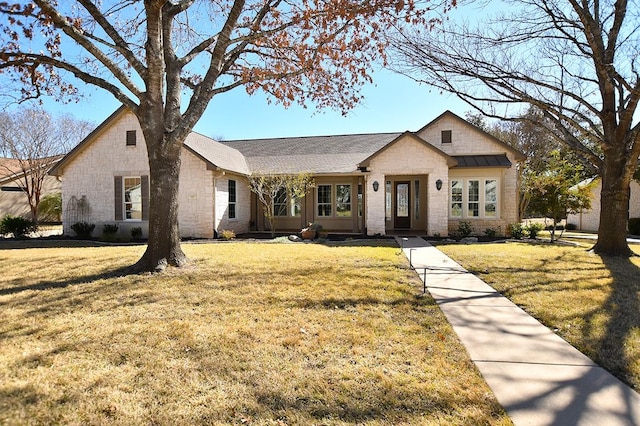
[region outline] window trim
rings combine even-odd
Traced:
[[[499,220],[500,216],[501,201],[500,196],[500,181],[499,177],[484,176],[480,177],[450,178],[448,201],[449,218],[454,219],[463,219],[476,220],[480,219]],[[486,190],[487,182],[495,181],[495,201],[487,201],[487,195]],[[469,193],[471,181],[478,182],[478,201],[470,200]],[[462,199],[454,201],[453,196],[454,182],[461,182],[462,186]],[[474,216],[470,214],[470,205],[477,203],[478,209],[478,215]],[[495,205],[495,215],[489,216],[486,209],[487,205]],[[460,215],[454,215],[453,204],[461,204],[461,211]]]
[[[316,209],[317,217],[327,218],[334,217],[334,197],[333,184],[318,184],[316,192]],[[329,202],[320,202],[320,187],[329,187]],[[329,210],[330,214],[329,215],[321,214],[320,206],[329,206]]]
[[[335,218],[349,218],[353,217],[353,184],[349,183],[337,183],[333,186],[335,186],[335,194],[334,198],[335,206]],[[338,202],[338,187],[340,186],[345,187],[349,186],[349,202],[347,203],[342,202]],[[338,214],[338,205],[349,205],[348,215],[342,215]]]
[[[139,222],[143,220],[143,198],[142,194],[143,190],[143,180],[142,176],[122,176],[122,221],[128,221]],[[139,200],[140,208],[140,218],[127,217],[127,204],[131,204],[132,208],[130,213],[134,212],[133,208],[134,202],[126,200],[126,195],[127,191],[126,186],[126,179],[135,179],[139,180],[140,192],[140,202]]]
[[[316,216],[319,218],[328,218],[348,220],[354,218],[354,207],[358,208],[358,199],[354,204],[354,187],[358,187],[352,182],[336,182],[334,183],[330,183],[316,184],[316,191],[315,202]],[[338,186],[349,186],[349,202],[347,203],[338,202],[337,195],[338,197]],[[330,187],[330,201],[321,203],[319,201],[320,192],[319,187]],[[338,205],[344,205],[349,205],[349,215],[338,215]],[[320,215],[320,206],[329,206],[331,213],[330,215]]]
[[[227,211],[229,220],[237,220],[237,183],[235,179],[228,179],[227,185],[228,197],[228,207]],[[233,193],[231,189],[233,185]]]

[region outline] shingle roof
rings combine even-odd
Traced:
[[[200,134],[191,132],[184,143],[187,148],[191,149],[192,152],[210,164],[222,169],[246,175],[249,174],[249,169],[242,153],[235,149],[220,143]]]
[[[255,173],[295,173],[304,172],[318,174],[343,173],[355,172],[359,163],[398,137],[402,133],[377,133],[373,134],[279,138],[246,140],[226,141],[220,143],[238,150],[246,159],[248,168]]]
[[[512,163],[510,162],[505,154],[501,154],[497,155],[475,155],[455,156],[451,156],[458,161],[457,168],[474,167],[506,167],[508,168],[512,166]]]
[[[46,157],[41,159],[27,160],[21,160],[13,158],[0,158],[0,182],[8,182],[14,180],[19,176],[24,176],[24,172],[28,173],[32,171],[32,167],[44,167],[48,168],[58,163],[63,157],[62,155],[55,155],[57,156]]]
[[[0,180],[4,180],[6,178],[14,175],[22,171],[21,165],[19,159],[9,158],[0,158]]]

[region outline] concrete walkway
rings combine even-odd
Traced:
[[[427,289],[446,316],[476,365],[515,425],[602,426],[640,425],[640,395],[600,367],[485,283],[421,238],[396,238],[422,280],[426,276]]]

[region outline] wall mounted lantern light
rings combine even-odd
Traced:
[[[436,187],[438,191],[440,191],[442,187],[443,182],[441,181],[443,180],[439,179],[434,183],[436,183]]]
[[[379,183],[378,181],[374,181],[372,185],[373,185],[374,192],[377,192],[379,188]]]

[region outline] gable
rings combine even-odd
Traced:
[[[421,138],[410,132],[405,132],[362,161],[358,165],[361,169],[369,167],[373,161],[382,157],[407,158],[411,161],[419,161],[427,158],[432,159],[435,157],[442,159],[450,167],[455,166],[457,161],[444,152],[435,147]]]
[[[420,137],[448,154],[452,156],[471,155],[480,155],[507,154],[517,161],[524,160],[526,157],[521,153],[507,144],[449,111],[447,111],[426,125],[416,133]]]
[[[64,169],[76,161],[86,161],[87,156],[103,155],[109,153],[102,159],[114,159],[118,170],[131,170],[148,169],[148,160],[146,147],[141,128],[136,116],[127,107],[120,107],[74,148],[54,167],[48,173],[52,175],[61,177],[64,173]],[[242,174],[249,174],[244,157],[237,150],[227,147],[212,139],[194,132],[188,135],[183,146],[213,169],[218,169],[230,171]],[[124,153],[114,157],[113,153]]]

